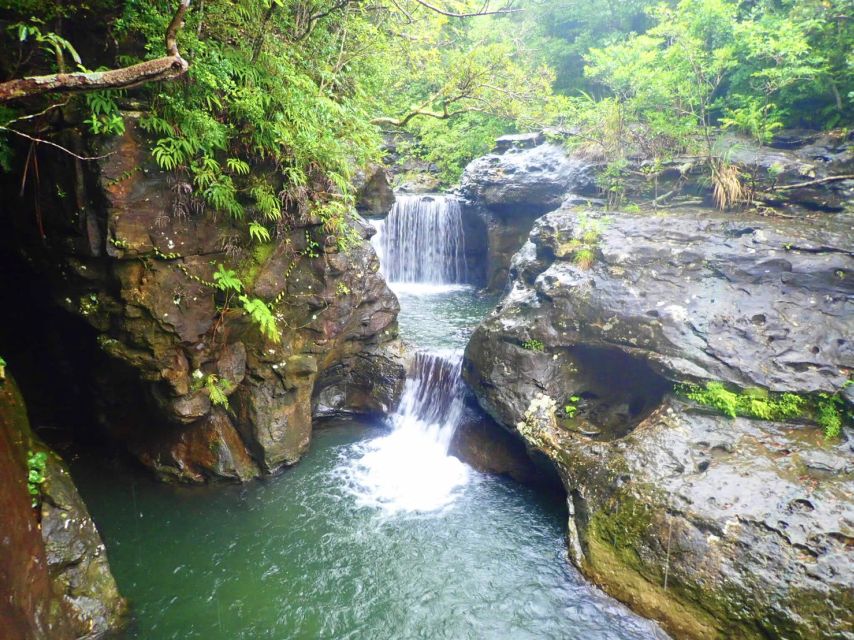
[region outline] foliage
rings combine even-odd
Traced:
[[[205,378],[204,386],[208,391],[211,402],[214,406],[220,406],[228,410],[230,409],[229,403],[227,395],[233,388],[233,384],[229,380],[219,377],[214,374],[208,374]]]
[[[681,392],[688,398],[703,405],[711,407],[732,418],[740,416],[766,420],[784,420],[800,416],[806,400],[796,394],[786,393],[773,397],[766,392],[756,389],[748,390],[743,393],[737,393],[730,391],[720,382],[707,382],[704,387],[692,385],[687,385],[681,388]]]
[[[814,399],[790,393],[772,394],[760,389],[749,389],[739,393],[728,390],[721,382],[707,382],[703,387],[695,385],[681,385],[677,387],[677,392],[702,405],[711,407],[732,418],[739,416],[764,420],[786,420],[794,418],[811,418],[821,426],[828,439],[838,437],[846,415],[845,402],[840,394],[819,393]],[[851,385],[850,380],[843,388]]]
[[[522,347],[527,350],[535,352],[543,352],[545,347],[544,343],[536,339],[530,339],[522,342]]]
[[[28,491],[31,496],[33,508],[37,507],[40,501],[41,491],[41,485],[46,482],[46,473],[47,453],[43,451],[36,452],[28,451],[27,460],[27,475]]]
[[[234,270],[227,269],[220,263],[212,276],[216,287],[225,294],[225,301],[222,311],[223,315],[228,311],[231,300],[236,294],[242,309],[257,326],[263,335],[274,343],[281,342],[281,335],[277,325],[275,316],[268,305],[260,298],[243,295],[245,287],[243,282]]]
[[[573,235],[566,246],[570,253],[572,261],[578,266],[584,269],[590,268],[594,263],[599,240],[605,228],[611,221],[607,218],[592,218],[583,212],[578,215],[577,222]]]
[[[850,420],[854,418],[849,410],[845,410],[846,402],[842,396],[841,391],[834,394],[822,393],[818,395],[815,412],[816,421],[824,430],[827,439],[839,437],[843,423],[846,419]],[[842,387],[843,390],[851,386],[854,382],[849,379]]]
[[[244,295],[240,295],[239,300],[244,310],[257,325],[263,334],[270,340],[275,343],[281,342],[281,335],[277,326],[275,317],[270,308],[264,301],[259,298],[250,298]]]
[[[581,397],[573,395],[568,400],[564,408],[564,415],[569,418],[574,417],[578,410],[578,403]]]

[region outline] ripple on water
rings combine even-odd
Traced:
[[[401,423],[391,433],[354,424],[317,431],[311,450],[301,463],[279,477],[247,486],[184,491],[101,466],[94,459],[74,465],[75,478],[103,535],[121,591],[131,600],[135,618],[127,638],[146,640],[281,640],[293,638],[466,640],[470,639],[643,640],[667,638],[658,628],[587,584],[567,562],[564,541],[565,505],[512,482],[479,474],[430,444],[443,440],[423,425]],[[406,298],[400,326],[421,345],[459,349],[489,304],[464,291],[447,293],[416,305]]]

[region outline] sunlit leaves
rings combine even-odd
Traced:
[[[217,269],[214,273],[213,278],[217,288],[224,292],[228,292],[239,293],[243,291],[243,284],[237,275],[235,271],[227,269],[220,263]]]
[[[249,233],[251,239],[259,243],[265,243],[270,242],[271,238],[269,231],[261,224],[255,221],[251,221],[249,227]]]

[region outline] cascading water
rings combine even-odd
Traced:
[[[463,413],[465,388],[461,377],[463,336],[453,349],[436,349],[434,345],[418,345],[434,349],[416,352],[398,411],[390,417],[392,434],[364,444],[362,455],[347,462],[350,485],[362,503],[381,507],[387,511],[430,511],[439,509],[453,502],[458,489],[466,484],[470,476],[469,468],[447,452]],[[411,305],[433,304],[429,297],[465,283],[468,275],[465,254],[465,240],[459,203],[451,197],[433,195],[429,196],[400,196],[386,219],[375,223],[378,232],[372,241],[380,258],[381,268],[393,289]]]
[[[451,440],[462,416],[464,391],[461,375],[462,356],[461,352],[419,352],[415,356],[398,411],[391,416],[392,434],[362,444],[361,454],[346,465],[351,485],[362,504],[379,507],[389,512],[408,511],[434,511],[453,502],[457,489],[465,485],[469,478],[469,468],[454,457],[447,455]]]
[[[409,284],[432,285],[465,284],[468,280],[465,241],[461,210],[458,201],[452,197],[441,195],[404,195],[398,197],[386,219],[373,222],[378,232],[371,241],[379,257],[383,272],[390,284]]]

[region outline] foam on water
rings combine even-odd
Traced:
[[[357,445],[356,455],[345,455],[340,472],[351,491],[361,505],[377,507],[391,513],[406,511],[434,511],[450,505],[472,476],[469,467],[448,453],[451,440],[462,416],[464,391],[461,375],[462,352],[437,351],[417,353],[407,380],[399,409],[390,418],[392,432],[388,435]]]

